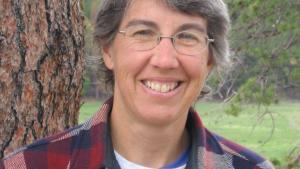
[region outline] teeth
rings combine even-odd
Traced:
[[[144,83],[146,87],[147,87],[155,91],[163,93],[166,93],[173,90],[178,86],[178,82],[166,83],[157,82],[149,81],[145,81]]]

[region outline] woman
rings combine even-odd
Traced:
[[[159,168],[188,169],[202,169],[253,168],[269,169],[273,168],[271,164],[263,158],[256,154],[207,130],[203,125],[198,114],[192,107],[201,93],[203,87],[208,76],[212,69],[224,66],[228,60],[228,43],[226,38],[229,25],[229,19],[226,6],[221,0],[188,0],[184,1],[168,0],[103,0],[100,11],[97,16],[95,31],[95,38],[101,51],[103,62],[104,75],[103,79],[107,88],[111,90],[112,96],[92,119],[82,125],[71,129],[63,133],[37,142],[21,150],[6,158],[3,163],[6,168],[47,168],[72,168],[143,169]]]

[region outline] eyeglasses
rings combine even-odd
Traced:
[[[211,39],[206,35],[202,32],[195,30],[188,30],[179,32],[172,36],[163,36],[158,32],[152,29],[153,28],[148,28],[145,26],[133,26],[129,27],[125,30],[117,31],[122,34],[129,39],[132,46],[136,51],[145,51],[150,50],[156,47],[160,42],[163,38],[167,38],[171,39],[173,45],[176,51],[181,54],[187,55],[196,56],[200,55],[203,50],[203,49],[207,48],[209,43],[214,42],[214,39]]]

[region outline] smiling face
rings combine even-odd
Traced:
[[[193,56],[182,54],[176,51],[171,40],[167,38],[163,38],[158,45],[152,49],[146,50],[137,50],[137,43],[133,42],[128,36],[118,32],[112,44],[103,49],[103,56],[106,66],[114,72],[115,79],[114,92],[114,100],[112,113],[124,119],[125,118],[132,122],[139,122],[145,124],[166,125],[178,121],[186,119],[189,108],[197,98],[212,66],[209,60],[209,51],[208,47],[201,50],[200,54]],[[193,16],[181,13],[166,6],[163,1],[155,0],[133,0],[127,10],[121,23],[119,31],[142,27],[159,33],[164,36],[172,36],[180,32],[185,31],[201,33],[206,32],[207,25],[206,20],[199,16]]]

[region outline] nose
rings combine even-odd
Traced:
[[[162,38],[158,44],[154,49],[154,53],[151,59],[150,63],[154,66],[160,68],[166,69],[170,69],[178,67],[179,64],[177,56],[178,55],[173,45],[172,40],[171,38]]]

